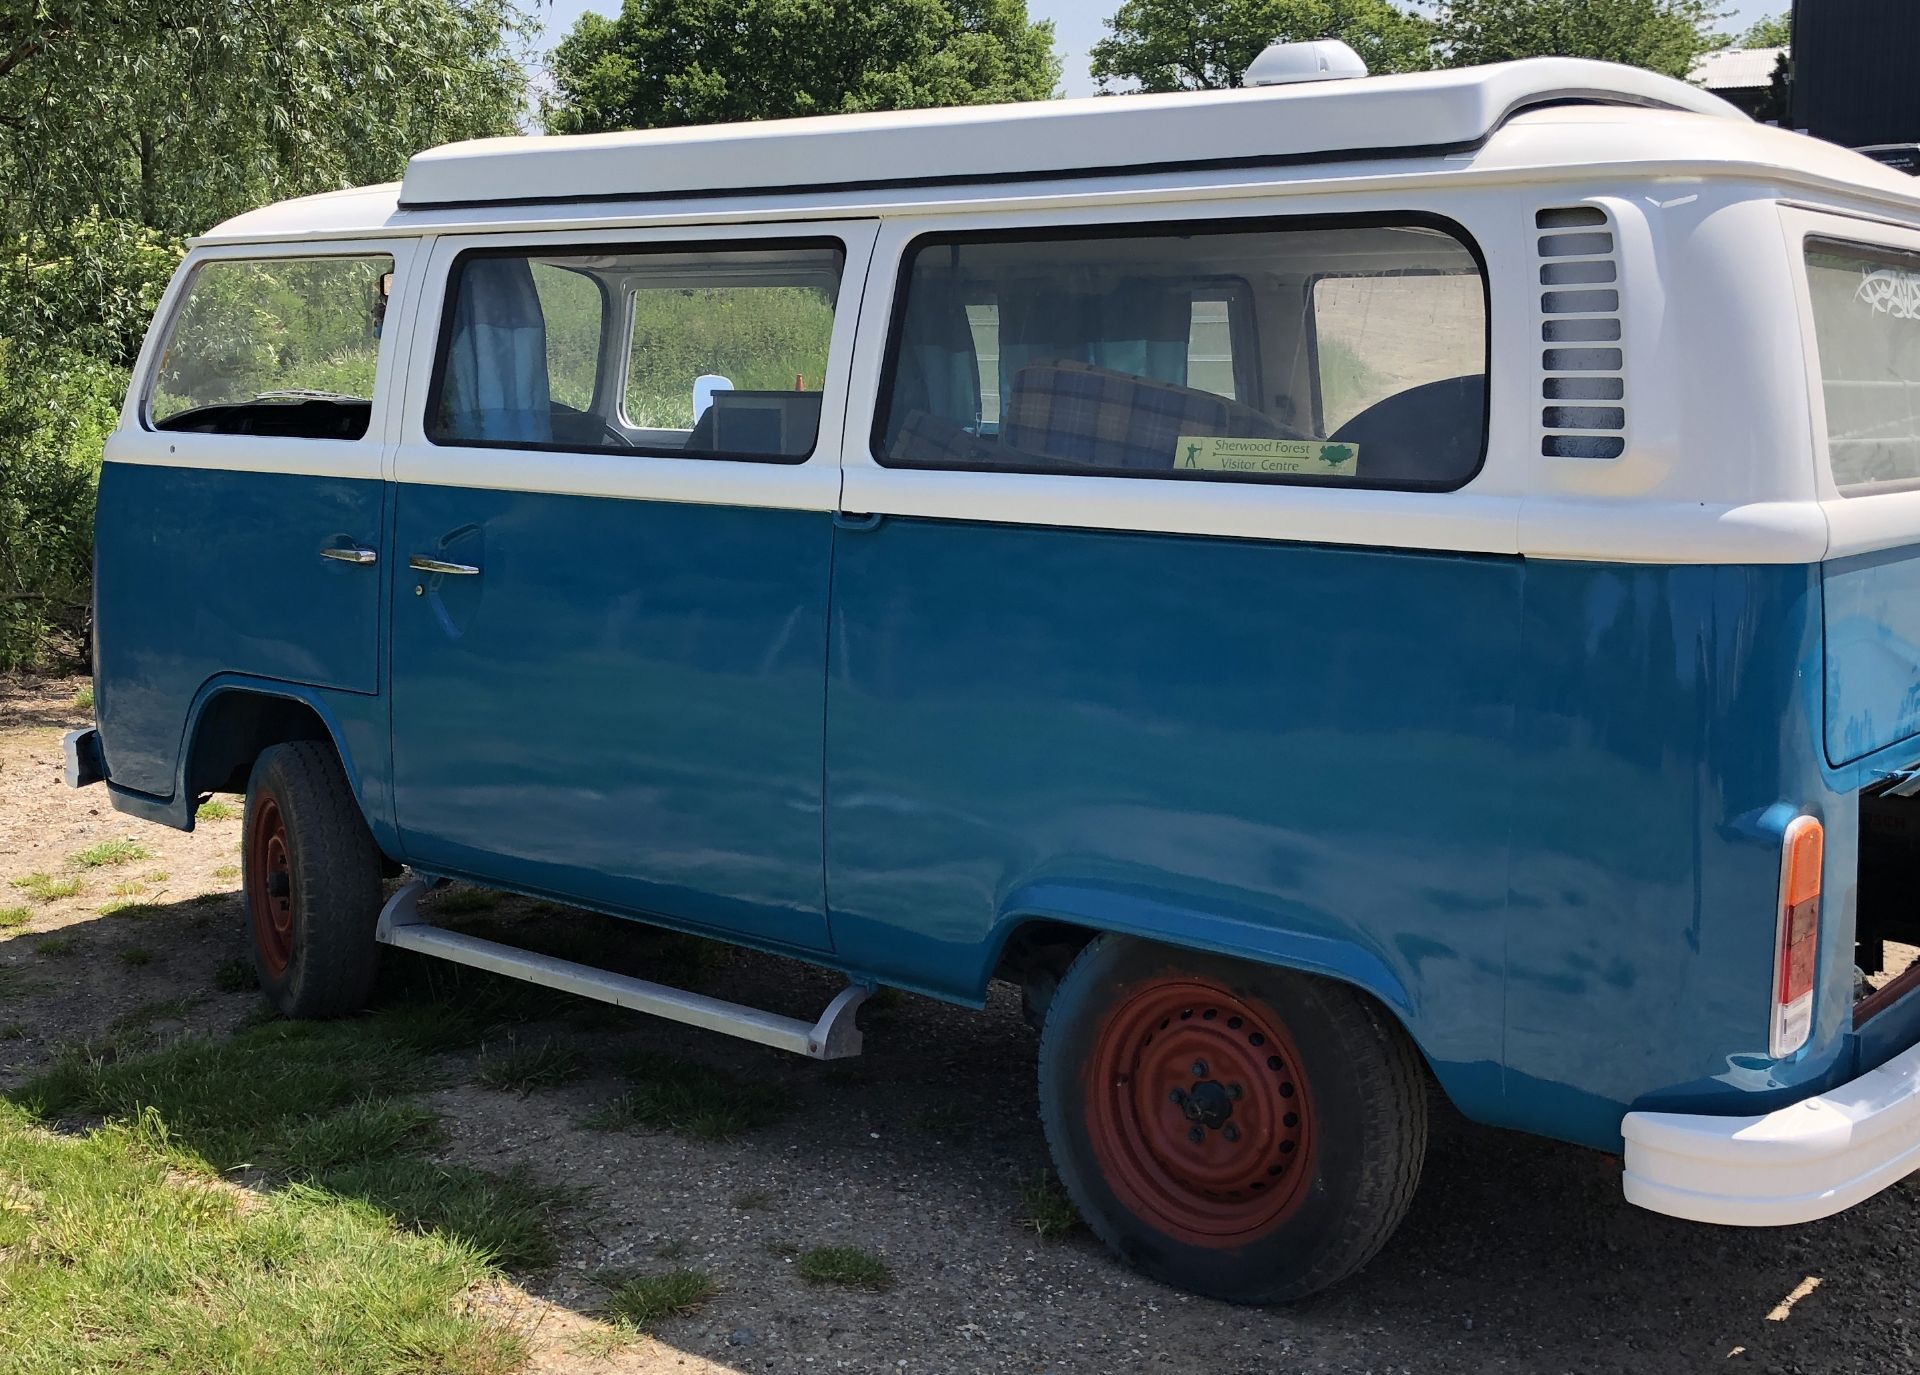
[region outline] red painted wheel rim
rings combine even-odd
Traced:
[[[257,798],[247,843],[251,924],[262,963],[271,976],[284,975],[291,961],[297,912],[291,880],[289,846],[284,818],[276,800],[268,793]]]
[[[1086,1098],[1089,1138],[1109,1188],[1129,1210],[1172,1238],[1191,1245],[1215,1248],[1239,1247],[1275,1232],[1297,1210],[1312,1177],[1315,1138],[1310,1090],[1293,1041],[1273,1011],[1208,978],[1181,975],[1134,988],[1123,996],[1104,1020],[1089,1067]]]

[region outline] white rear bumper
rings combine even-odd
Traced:
[[[1624,1117],[1626,1200],[1656,1212],[1723,1225],[1770,1226],[1807,1222],[1838,1213],[1920,1169],[1920,1044],[1876,1069],[1828,1092],[1763,1115],[1739,1118],[1634,1111]]]

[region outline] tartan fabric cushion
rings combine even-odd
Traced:
[[[1056,461],[1106,468],[1171,469],[1180,435],[1287,438],[1290,433],[1262,413],[1214,393],[1154,381],[1077,362],[1063,360],[1023,366],[1013,378],[1001,430],[1003,444]]]

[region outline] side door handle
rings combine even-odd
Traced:
[[[355,547],[326,547],[319,551],[322,558],[359,565],[370,565],[377,562],[377,551],[369,548]]]
[[[409,569],[423,572],[448,575],[478,575],[482,570],[476,565],[445,561],[425,555],[415,554],[409,558]]]

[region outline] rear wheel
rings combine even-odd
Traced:
[[[1040,1051],[1041,1113],[1061,1179],[1092,1230],[1125,1261],[1158,1279],[1220,1299],[1255,1304],[1302,1298],[1352,1275],[1381,1248],[1403,1217],[1417,1185],[1426,1140],[1426,1103],[1417,1052],[1373,1002],[1343,986],[1299,974],[1105,936],[1086,948],[1066,974],[1048,1010]]]
[[[381,901],[381,860],[337,757],[327,745],[305,740],[273,746],[260,755],[249,778],[244,825],[243,878],[257,977],[269,1000],[283,1015],[302,1018],[330,1018],[358,1010],[368,999],[378,962],[374,930]]]

